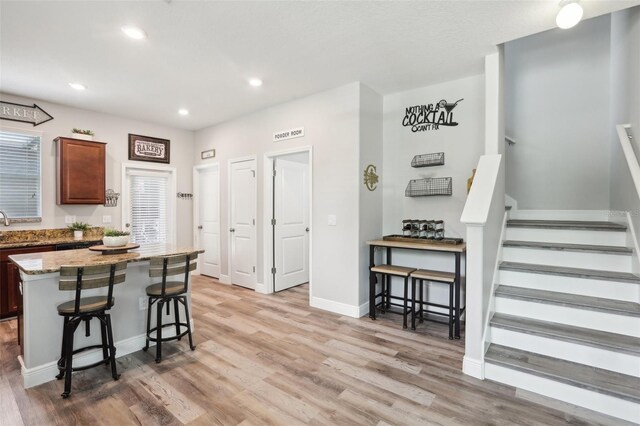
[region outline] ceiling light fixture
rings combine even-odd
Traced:
[[[87,89],[87,86],[83,85],[85,84],[77,83],[68,83],[70,87],[74,89],[79,91],[83,91]]]
[[[579,23],[583,16],[583,8],[578,4],[578,0],[562,0],[559,4],[561,8],[556,17],[556,23],[560,29],[565,29],[571,28]]]
[[[249,84],[253,87],[259,87],[263,84],[262,80],[261,80],[257,78],[252,78],[249,80]]]
[[[189,115],[189,111],[188,110],[183,108],[178,110],[178,114],[182,115],[183,116]]]
[[[147,38],[147,33],[143,30],[137,27],[133,26],[125,26],[120,29],[122,30],[124,34],[133,39],[137,40],[141,40]]]

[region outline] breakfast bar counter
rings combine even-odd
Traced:
[[[147,244],[123,254],[105,255],[86,249],[13,255],[8,258],[19,267],[22,284],[23,333],[21,337],[22,353],[21,360],[24,386],[28,388],[54,379],[58,372],[57,361],[60,355],[63,325],[63,319],[57,314],[57,306],[74,298],[74,291],[60,291],[58,287],[60,266],[89,266],[124,261],[128,262],[125,282],[114,287],[114,295],[115,303],[110,312],[112,318],[114,339],[118,357],[140,350],[145,344],[146,310],[146,287],[157,282],[158,278],[149,278],[149,259],[155,256],[163,256],[195,252],[202,253],[203,250],[166,244]],[[88,351],[77,355],[78,365],[91,363],[101,358],[99,351]],[[97,324],[91,324],[91,337],[82,337],[84,344],[96,344],[100,339],[100,330]],[[106,288],[87,291],[87,295],[105,295]]]

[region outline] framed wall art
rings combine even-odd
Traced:
[[[163,163],[170,164],[170,140],[152,137],[133,134],[129,134],[129,154],[128,156],[129,160]]]

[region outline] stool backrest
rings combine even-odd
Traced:
[[[162,282],[161,297],[165,297],[166,289],[167,276],[173,276],[183,274],[183,292],[187,292],[190,272],[196,269],[198,253],[193,251],[192,253],[168,256],[162,256],[154,257],[150,259],[149,277],[162,277]]]
[[[75,291],[75,307],[74,311],[77,315],[79,309],[82,290],[108,287],[107,305],[107,309],[111,308],[112,304],[113,286],[125,281],[127,261],[101,265],[83,266],[61,266],[60,271],[59,286],[59,290],[66,291]]]

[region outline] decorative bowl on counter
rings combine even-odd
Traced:
[[[127,245],[129,241],[129,235],[125,235],[123,236],[103,236],[102,240],[104,245],[108,247],[118,247]]]

